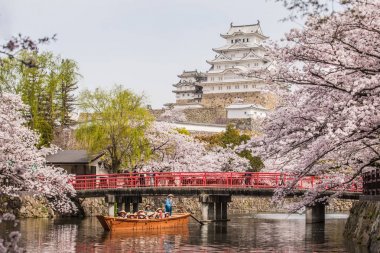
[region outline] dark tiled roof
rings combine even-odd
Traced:
[[[86,164],[95,160],[103,155],[104,154],[100,154],[93,156],[89,155],[86,150],[61,150],[54,154],[50,155],[46,157],[47,163],[58,164]]]

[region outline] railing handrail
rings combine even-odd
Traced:
[[[71,182],[76,190],[104,189],[150,187],[209,187],[242,188],[247,187],[272,189],[286,185],[290,181],[294,180],[295,176],[290,174],[278,172],[129,172],[125,173],[105,174],[77,175],[72,177]],[[321,186],[321,182],[335,178],[326,176],[321,177],[310,175],[300,179],[295,188],[300,189],[310,189]],[[351,184],[349,188],[344,188],[348,191],[353,192],[358,192],[362,191],[362,184],[360,179]],[[339,190],[339,188],[334,189]]]

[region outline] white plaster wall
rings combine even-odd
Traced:
[[[264,111],[255,109],[245,108],[246,109],[243,108],[239,109],[227,109],[227,118],[232,119],[251,118],[262,118],[266,117],[266,113]]]

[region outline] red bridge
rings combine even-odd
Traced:
[[[276,173],[254,172],[250,173],[246,172],[241,173],[233,172],[161,172],[159,173],[137,173],[85,175],[78,175],[73,178],[71,182],[76,190],[114,189],[133,188],[159,188],[163,187],[178,188],[187,188],[191,187],[204,188],[244,188],[267,189],[274,189],[285,185],[289,182],[294,180],[294,176],[280,173]],[[324,178],[313,176],[306,176],[297,183],[295,189],[304,190],[315,188],[324,181],[334,179],[326,177]],[[351,192],[362,192],[362,184],[359,180],[352,183],[346,191]]]
[[[117,203],[118,209],[124,208],[129,213],[132,204],[134,213],[139,209],[139,203],[142,203],[142,197],[151,196],[160,196],[170,194],[174,194],[177,196],[197,196],[201,205],[202,219],[207,221],[214,220],[216,221],[227,220],[227,203],[232,201],[231,195],[250,196],[272,196],[275,188],[286,185],[295,179],[293,176],[280,173],[270,173],[260,172],[256,173],[216,172],[167,172],[163,173],[136,173],[93,175],[78,175],[72,178],[71,183],[77,191],[77,197],[81,198],[98,197],[104,197],[109,206],[109,215],[113,215],[114,211],[114,204]],[[326,182],[333,181],[334,178],[329,177],[322,178],[314,176],[308,176],[301,179],[297,184],[291,195],[302,195],[306,190],[325,185],[327,190],[322,195],[329,196],[335,194],[338,189],[328,190],[330,187],[326,186]],[[324,222],[325,207],[323,202],[315,206],[307,207],[306,222]],[[362,184],[360,179],[356,182],[354,182],[338,197],[346,199],[358,199],[362,191]],[[345,178],[339,178],[341,181]]]

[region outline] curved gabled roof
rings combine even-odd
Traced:
[[[221,34],[221,38],[222,37],[226,39],[239,35],[246,34],[256,34],[263,38],[264,39],[269,38],[263,34],[261,28],[260,23],[258,20],[256,24],[244,25],[233,25],[233,23],[231,23],[230,28],[227,33]]]
[[[225,45],[221,47],[211,49],[215,52],[220,53],[224,51],[230,51],[245,50],[249,49],[250,50],[260,48],[264,48],[263,46],[256,43],[245,43],[239,42],[237,43]]]

